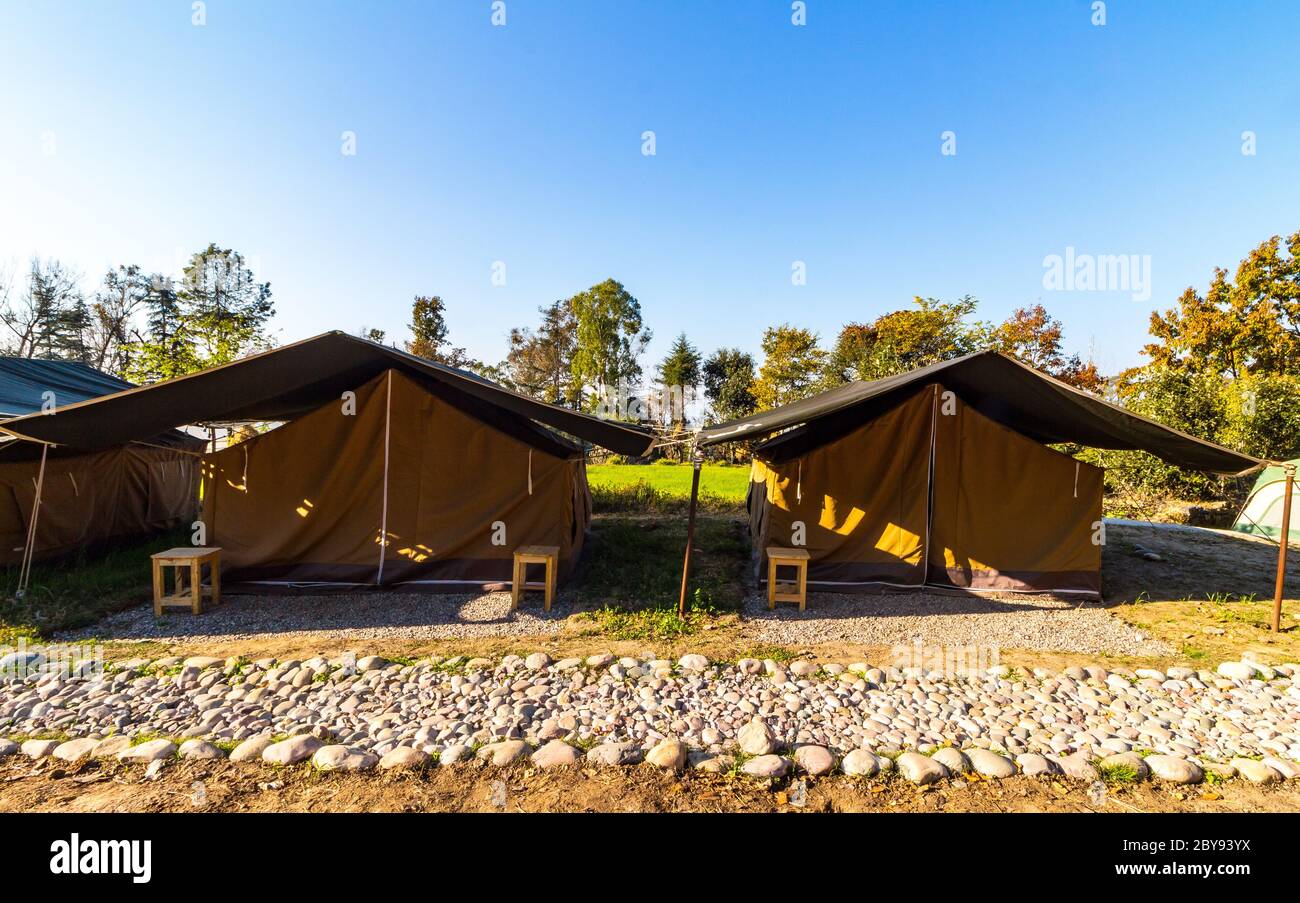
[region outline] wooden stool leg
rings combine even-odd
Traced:
[[[512,583],[512,599],[510,608],[511,612],[517,609],[520,601],[522,590],[522,574],[523,568],[519,559],[516,557],[513,562]]]
[[[806,606],[806,593],[807,561],[800,561],[798,564],[798,579],[799,607],[801,612],[805,610]]]
[[[161,617],[162,612],[163,580],[164,576],[162,567],[160,561],[152,560],[153,596],[155,617]]]
[[[209,565],[211,577],[211,602],[214,607],[220,603],[220,571],[219,560],[213,559]]]
[[[768,601],[770,610],[775,608],[776,582],[776,574],[777,570],[775,560],[769,558],[768,577]]]
[[[196,560],[191,563],[190,568],[192,603],[192,611],[194,615],[199,615],[202,611],[202,588],[201,565],[199,561]]]
[[[546,574],[545,578],[546,582],[544,602],[544,611],[550,612],[552,600],[555,588],[555,579],[556,563],[554,558],[548,557],[546,561]]]

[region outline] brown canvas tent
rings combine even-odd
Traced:
[[[56,557],[116,540],[149,534],[191,522],[197,510],[196,454],[203,442],[173,430],[140,442],[127,442],[89,452],[46,446],[9,437],[0,442],[0,565],[20,564],[30,538],[34,560]],[[131,388],[131,384],[79,362],[0,357],[0,415],[8,418],[38,411],[48,402],[56,407]],[[29,537],[39,483],[41,503],[34,537]]]
[[[513,550],[520,545],[559,545],[561,572],[570,570],[581,548],[591,510],[581,447],[557,431],[627,454],[643,454],[654,442],[647,431],[539,402],[467,373],[336,331],[175,380],[3,424],[4,429],[46,441],[91,442],[100,429],[128,435],[186,422],[274,421],[283,425],[203,458],[203,494],[207,543],[222,546],[225,580],[264,587],[339,585],[451,589],[509,583]]]
[[[763,548],[803,544],[810,552],[809,583],[819,590],[853,589],[869,585],[1066,593],[1099,596],[1101,588],[1102,470],[1047,447],[1046,443],[1070,442],[1104,448],[1145,449],[1177,465],[1221,473],[1248,472],[1259,460],[1172,430],[1047,377],[1000,353],[981,352],[880,381],[855,383],[787,406],[701,431],[699,445],[776,435],[755,448],[748,505],[758,573],[763,574]]]

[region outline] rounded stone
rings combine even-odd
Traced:
[[[73,762],[89,757],[100,741],[92,738],[79,738],[62,743],[55,748],[52,753],[53,757],[68,762]]]
[[[194,760],[213,760],[226,758],[226,753],[219,747],[209,741],[197,738],[193,738],[182,743],[179,749],[179,755],[181,759]]]
[[[946,747],[935,752],[931,758],[943,765],[951,774],[963,774],[970,770],[970,761],[960,750],[950,747]]]
[[[569,766],[577,764],[581,758],[581,751],[559,739],[549,742],[534,752],[531,758],[532,763],[539,768],[549,768],[563,766]]]
[[[423,767],[430,761],[430,757],[427,753],[409,746],[398,746],[387,752],[379,759],[378,766],[382,769],[386,770],[401,769],[413,769]]]
[[[271,744],[265,748],[262,754],[262,760],[268,764],[281,765],[292,765],[309,759],[324,745],[322,741],[311,735],[298,735],[279,742]]]
[[[870,777],[874,776],[881,771],[881,761],[875,754],[868,750],[859,748],[848,753],[841,762],[841,770],[848,775]]]
[[[261,760],[264,751],[273,743],[272,735],[261,735],[242,741],[230,754],[229,759],[234,762],[253,761]]]
[[[781,756],[769,754],[770,755],[761,755],[747,761],[741,766],[741,770],[746,774],[757,777],[766,778],[778,778],[783,776],[788,772],[790,765],[789,760]]]
[[[169,759],[177,753],[177,746],[168,739],[155,739],[129,748],[122,752],[118,756],[119,761],[147,763]]]
[[[1180,784],[1196,784],[1204,780],[1204,772],[1198,765],[1188,760],[1169,755],[1152,755],[1145,758],[1145,763],[1155,777],[1163,781]]]
[[[908,780],[918,784],[925,785],[934,783],[948,777],[948,769],[941,763],[930,757],[909,751],[902,754],[895,760],[895,764],[903,776]]]
[[[1010,759],[986,749],[974,748],[966,751],[966,755],[975,772],[983,776],[998,779],[1008,778],[1017,774],[1016,764]]]
[[[804,745],[795,750],[794,757],[795,763],[800,770],[811,776],[820,776],[831,772],[835,766],[834,756],[825,747],[817,745]]]
[[[687,751],[685,746],[676,739],[668,738],[661,741],[651,748],[645,757],[645,761],[660,768],[676,771],[680,771],[685,767],[687,759]]]

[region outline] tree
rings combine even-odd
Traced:
[[[755,410],[753,387],[755,380],[754,361],[752,355],[735,348],[720,348],[703,363],[702,373],[705,395],[710,404],[709,420],[715,424],[746,416]],[[734,460],[736,450],[734,444],[726,442],[725,453],[727,460]]]
[[[107,271],[90,307],[89,333],[87,339],[89,363],[99,369],[118,375],[127,373],[132,345],[132,326],[137,311],[144,307],[151,291],[151,277],[134,265],[121,265]]]
[[[413,338],[406,343],[406,350],[416,356],[452,367],[473,369],[478,363],[470,358],[464,348],[452,346],[448,341],[448,328],[445,321],[446,304],[440,296],[415,296],[412,306],[412,319],[409,327]]]
[[[368,327],[363,325],[358,331],[358,335],[366,340],[380,344],[384,343],[386,336],[386,331],[378,328]]]
[[[570,300],[564,299],[538,309],[543,318],[537,330],[525,327],[512,329],[509,336],[509,350],[503,366],[508,382],[524,392],[553,404],[563,404],[576,408],[581,404],[580,385],[573,379],[572,362],[577,345],[577,323]]]
[[[155,273],[148,280],[148,291],[143,302],[146,313],[145,334],[126,348],[127,365],[124,374],[127,379],[140,384],[148,384],[184,375],[203,368],[192,338],[176,291],[171,279]]]
[[[761,345],[764,360],[752,389],[757,407],[765,410],[807,397],[815,392],[819,374],[824,367],[827,355],[818,345],[819,337],[812,331],[785,324],[765,330]]]
[[[571,373],[581,392],[590,385],[596,392],[595,404],[600,405],[607,402],[609,393],[626,393],[639,383],[642,371],[638,360],[653,334],[644,328],[639,301],[614,279],[608,279],[569,299],[576,322],[576,343],[571,364]]]
[[[1104,380],[1092,362],[1085,363],[1076,355],[1066,357],[1061,348],[1062,326],[1060,321],[1051,317],[1041,303],[1028,308],[1017,308],[1010,317],[990,332],[989,339],[992,348],[1017,358],[1035,369],[1087,391],[1098,392],[1103,388]]]
[[[211,243],[205,249],[193,255],[184,269],[180,289],[176,293],[184,323],[183,335],[191,342],[198,365],[205,368],[230,362],[253,351],[270,347],[272,340],[265,332],[265,326],[274,313],[270,283],[258,283],[241,254],[230,249],[222,249]]]
[[[6,298],[0,313],[0,320],[7,332],[5,353],[17,356],[85,361],[87,357],[86,334],[90,321],[89,312],[75,273],[56,260],[43,260],[34,256],[29,265],[27,285],[19,306],[11,306]]]
[[[850,323],[842,329],[827,360],[822,386],[831,387],[853,380],[872,380],[901,373],[973,352],[987,344],[988,328],[985,324],[966,322],[976,309],[977,300],[967,295],[952,303],[918,296],[912,300],[916,307],[885,313],[870,324]]]
[[[1151,314],[1150,333],[1156,341],[1145,346],[1144,352],[1156,366],[1200,372],[1205,371],[1236,377],[1249,373],[1300,374],[1300,231],[1284,240],[1276,235],[1261,243],[1239,263],[1234,279],[1229,282],[1227,269],[1216,268],[1204,296],[1189,286],[1179,298],[1177,308]]]
[[[746,416],[754,411],[756,404],[752,389],[755,378],[753,356],[736,348],[720,348],[704,362],[702,372],[705,394],[710,404],[712,419],[717,422],[725,422]]]
[[[684,426],[686,405],[692,400],[700,382],[702,358],[697,348],[689,342],[683,331],[674,341],[667,355],[657,368],[658,379],[669,397],[666,412],[673,427]]]

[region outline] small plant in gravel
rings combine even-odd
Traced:
[[[1125,763],[1098,763],[1096,767],[1102,780],[1107,783],[1132,783],[1138,781],[1138,771],[1133,765]]]

